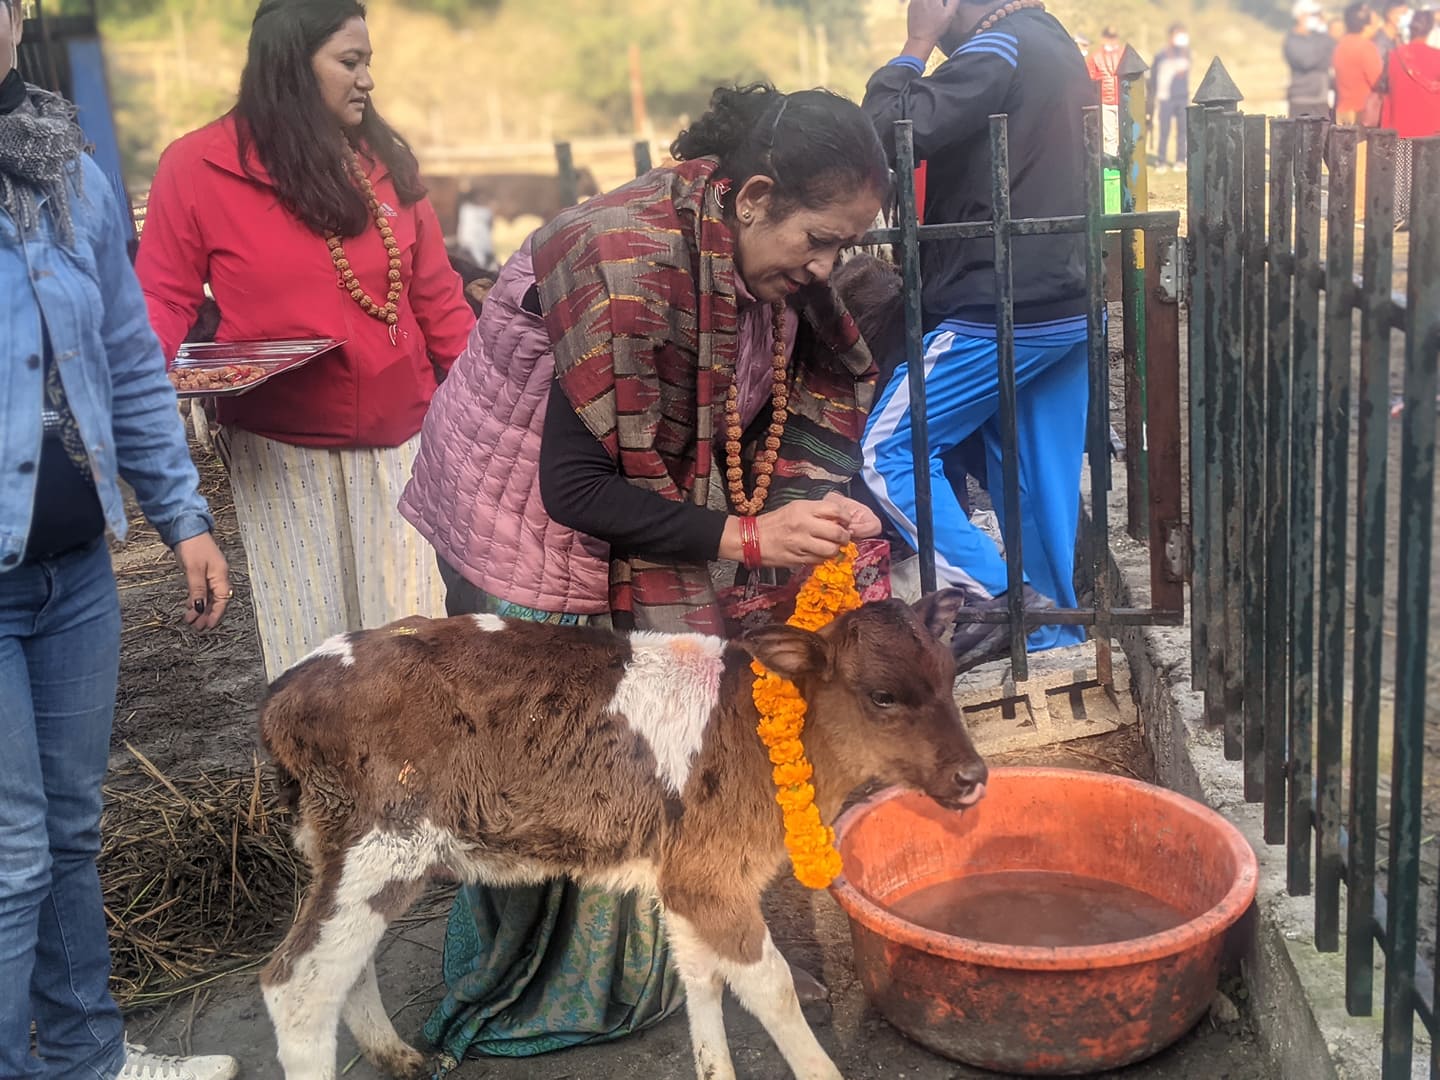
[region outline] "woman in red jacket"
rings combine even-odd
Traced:
[[[474,324],[408,144],[379,116],[372,102],[371,49],[363,6],[355,0],[263,0],[255,16],[237,106],[219,120],[178,140],[163,155],[154,181],[137,264],[155,330],[172,359],[210,286],[222,316],[216,340],[337,337],[346,345],[218,406],[223,440],[246,555],[267,673],[271,680],[333,634],[414,614],[444,615],[443,592],[429,547],[394,509],[414,459],[421,423],[437,384],[437,368],[448,371]]]
[[[1410,42],[1392,49],[1387,59],[1381,126],[1395,131],[1400,138],[1396,182],[1396,208],[1397,228],[1408,228],[1413,139],[1440,134],[1440,49],[1433,46],[1429,40],[1437,26],[1435,9],[1427,8],[1416,12],[1411,22]]]

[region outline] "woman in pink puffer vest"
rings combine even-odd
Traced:
[[[424,425],[414,476],[401,498],[400,510],[436,550],[449,592],[469,586],[514,605],[536,611],[589,616],[607,613],[608,544],[557,523],[546,513],[539,491],[540,442],[554,375],[554,359],[543,317],[523,308],[524,297],[535,285],[529,240],[508,263],[488,295],[464,352],[434,399]]]
[[[879,518],[841,492],[859,468],[859,441],[874,393],[875,364],[827,281],[840,250],[863,236],[881,206],[889,181],[886,157],[870,123],[854,104],[822,90],[787,95],[761,86],[717,91],[710,111],[675,142],[677,163],[561,215],[533,236],[502,270],[467,345],[433,400],[401,511],[437,550],[450,613],[484,612],[539,621],[717,633],[724,629],[708,567],[717,559],[782,569],[818,564],[851,540],[879,534]],[[457,1060],[470,1051],[519,1056],[618,1037],[656,1022],[680,1004],[680,987],[655,905],[558,880],[533,889],[462,888],[449,924],[444,964],[448,992],[425,1028],[428,1040]]]

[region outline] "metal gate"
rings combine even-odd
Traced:
[[[1182,495],[1179,346],[1180,256],[1178,212],[1105,212],[1102,179],[1104,165],[1100,108],[1085,109],[1086,167],[1082,178],[1087,208],[1083,216],[1015,219],[1011,213],[1007,117],[993,116],[990,123],[993,215],[989,221],[919,225],[915,198],[913,137],[908,120],[896,123],[898,227],[873,233],[866,242],[894,244],[905,281],[908,373],[914,416],[925,415],[919,247],[925,241],[985,238],[993,239],[1002,460],[1009,608],[1003,612],[962,611],[960,621],[1008,622],[1011,634],[1010,667],[1017,683],[1027,678],[1026,631],[1040,625],[1077,624],[1092,627],[1098,681],[1110,685],[1113,628],[1120,625],[1183,623],[1186,571]],[[1087,447],[1091,487],[1086,542],[1093,607],[1027,612],[1022,607],[1023,554],[1021,540],[1015,380],[1012,246],[1014,237],[1076,233],[1085,236],[1090,384]],[[1109,516],[1111,407],[1105,254],[1106,236],[1118,235],[1124,262],[1121,309],[1125,347],[1124,396],[1131,435],[1126,446],[1127,494],[1146,504],[1145,528],[1137,538],[1149,546],[1150,603],[1142,607],[1117,606],[1110,562],[1111,525]],[[921,589],[928,593],[937,587],[929,470],[916,468]],[[912,451],[917,463],[929,460],[928,435],[924,424],[914,424]],[[1143,154],[1143,142],[1129,141],[1128,154]],[[1132,174],[1129,161],[1122,162],[1122,175]]]
[[[1375,945],[1386,951],[1383,1077],[1410,1077],[1415,1016],[1434,1033],[1434,979],[1418,951],[1422,798],[1434,517],[1437,362],[1440,358],[1440,138],[1399,144],[1394,134],[1240,114],[1232,83],[1227,91],[1198,96],[1189,118],[1190,145],[1192,510],[1195,534],[1194,675],[1212,725],[1223,728],[1226,756],[1243,762],[1246,799],[1264,804],[1265,839],[1287,847],[1288,891],[1315,896],[1314,946],[1322,952],[1340,949],[1342,882],[1345,894],[1347,1005],[1352,1015],[1369,1015],[1374,1005]],[[1380,778],[1384,642],[1394,639],[1393,762],[1385,886],[1380,888]],[[1409,200],[1408,259],[1396,260],[1397,163],[1413,161],[1412,179],[1397,190]],[[1399,528],[1398,552],[1387,554],[1387,513]],[[1368,184],[1356,190],[1357,156],[1368,156]],[[1392,369],[1392,333],[1403,337],[1403,361]],[[1393,294],[1397,268],[1407,273],[1406,292]],[[1398,443],[1398,502],[1390,474],[1397,463],[1391,443]],[[1392,374],[1403,378],[1403,393],[1392,401]],[[1355,230],[1364,217],[1358,276]],[[1429,1073],[1440,1075],[1433,1040]]]
[[[60,6],[65,14],[47,14],[43,0],[28,3],[22,41],[18,50],[19,68],[24,80],[65,96],[77,106],[79,123],[89,143],[90,152],[111,183],[121,208],[132,205],[123,176],[120,146],[113,115],[112,101],[100,40],[95,0],[79,0]],[[124,220],[128,233],[134,237],[134,222],[128,214]]]

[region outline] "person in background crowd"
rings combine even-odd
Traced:
[[[1118,70],[1125,53],[1125,47],[1117,29],[1107,25],[1102,31],[1100,45],[1089,53],[1087,62],[1090,78],[1098,84],[1103,116],[1104,153],[1113,159],[1119,156],[1119,110],[1121,91]]]
[[[893,121],[911,119],[917,155],[927,162],[926,223],[986,220],[992,212],[988,117],[1008,113],[1013,210],[1015,217],[1069,216],[1084,213],[1084,106],[1097,98],[1085,63],[1062,24],[1033,0],[996,7],[992,0],[910,0],[904,52],[870,78],[863,105],[893,154]],[[1025,600],[1030,607],[1075,606],[1074,557],[1088,401],[1088,327],[1083,242],[1076,236],[1017,238],[1014,248],[1014,301]],[[929,243],[922,247],[923,313],[930,461],[939,577],[947,584],[968,590],[979,605],[1004,606],[1009,576],[997,546],[966,517],[942,467],[946,452],[982,430],[987,453],[988,487],[1000,520],[1004,522],[992,242],[988,239]],[[900,364],[882,392],[864,435],[864,478],[892,521],[916,545],[915,463],[910,450],[911,409],[907,363]],[[1048,626],[1031,633],[1030,648],[1043,649],[1083,641],[1081,628]],[[927,77],[924,65],[938,44],[949,58]]]
[[[249,567],[266,673],[273,680],[331,636],[415,614],[441,615],[444,593],[427,546],[395,510],[415,456],[420,428],[438,379],[462,349],[475,320],[448,259],[441,227],[420,183],[417,161],[407,144],[381,117],[372,101],[371,46],[363,5],[353,0],[263,0],[255,15],[237,105],[226,116],[180,139],[164,153],[154,181],[137,265],[152,320],[168,358],[175,356],[209,285],[222,315],[216,340],[335,338],[346,344],[241,396],[220,400],[221,450],[226,459]]]
[[[1124,54],[1125,47],[1118,30],[1112,26],[1106,26],[1101,32],[1101,43],[1088,54],[1087,63],[1091,79],[1100,84],[1100,99],[1102,104],[1118,106],[1120,95],[1118,69]]]
[[[1326,24],[1326,30],[1328,34],[1333,40],[1337,42],[1345,36],[1346,30],[1345,21],[1342,15],[1337,15],[1329,18]]]
[[[481,201],[471,185],[462,192],[459,201],[456,243],[481,270],[499,269],[495,254],[493,232],[494,212]]]
[[[1363,125],[1367,107],[1380,82],[1384,69],[1380,53],[1374,40],[1382,25],[1379,17],[1367,3],[1357,1],[1346,8],[1343,15],[1348,33],[1337,44],[1332,60],[1335,83],[1335,123],[1342,126]],[[1362,194],[1365,190],[1367,144],[1363,139],[1356,149],[1355,191]],[[1363,198],[1358,198],[1357,209],[1363,211]]]
[[[25,83],[15,64],[23,26],[19,0],[0,0],[0,279],[6,294],[0,375],[0,600],[0,857],[0,1075],[9,1080],[229,1080],[238,1070],[231,1057],[163,1058],[126,1043],[123,1018],[110,992],[107,923],[97,869],[102,799],[116,701],[121,637],[120,603],[105,532],[123,538],[128,527],[122,478],[174,556],[186,578],[184,620],[202,632],[218,624],[232,595],[227,565],[212,536],[213,519],[201,494],[158,345],[145,319],[143,299],[127,256],[125,213],[104,173],[83,150],[86,141],[68,101]]]
[[[759,85],[716,90],[710,108],[671,146],[675,163],[564,212],[526,241],[501,272],[470,342],[436,396],[400,510],[434,546],[452,614],[481,613],[545,623],[715,633],[726,630],[716,588],[722,563],[789,570],[822,562],[849,540],[876,536],[882,526],[872,511],[841,493],[860,467],[859,440],[875,391],[873,358],[828,283],[837,255],[863,237],[887,198],[890,182],[885,154],[867,119],[853,103],[821,90],[786,95]],[[443,959],[447,993],[426,1025],[426,1037],[452,1058],[481,1053],[522,1057],[621,1037],[656,1024],[680,1004],[680,984],[655,903],[558,879],[532,888],[465,886],[452,909]],[[801,981],[801,997],[824,996],[812,977]]]
[[[1440,135],[1440,48],[1434,37],[1437,27],[1437,16],[1434,8],[1423,8],[1414,14],[1410,25],[1411,41],[1391,50],[1386,67],[1381,127],[1395,131],[1400,138],[1396,178],[1396,226],[1402,230],[1409,227],[1413,139]]]
[[[1162,171],[1169,166],[1169,137],[1172,126],[1176,132],[1176,166],[1184,169],[1187,157],[1186,111],[1190,97],[1191,54],[1189,33],[1183,24],[1175,23],[1170,27],[1168,44],[1158,52],[1151,67],[1150,82],[1151,109],[1158,119],[1157,165]]]
[[[1412,10],[1408,2],[1395,3],[1391,2],[1384,7],[1383,24],[1373,39],[1384,63],[1391,51],[1407,40],[1412,17]]]
[[[1315,118],[1329,118],[1331,110],[1331,61],[1336,42],[1327,32],[1320,4],[1314,0],[1298,0],[1292,10],[1294,25],[1284,40],[1283,51],[1291,76],[1288,92],[1289,115],[1292,119]]]

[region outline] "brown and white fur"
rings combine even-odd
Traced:
[[[798,683],[809,705],[804,737],[822,815],[832,821],[847,794],[870,778],[915,787],[957,811],[982,797],[987,774],[952,700],[955,660],[938,640],[964,599],[948,590],[911,608],[896,600],[866,605],[817,634],[782,626],[754,630],[733,642],[697,635],[635,634],[507,621],[489,615],[411,620],[334,639],[272,684],[260,718],[263,739],[280,771],[298,790],[297,844],[315,874],[294,925],[260,978],[287,1080],[331,1080],[341,1016],[375,1066],[401,1077],[429,1076],[424,1057],[399,1039],[381,1004],[372,956],[388,924],[403,914],[433,878],[507,886],[559,876],[658,897],[685,989],[697,1075],[705,1080],[734,1077],[720,1006],[725,985],[761,1020],[794,1073],[805,1080],[831,1080],[840,1074],[804,1021],[787,965],[776,949],[761,915],[761,893],[784,863],[783,825],[751,695],[751,657]]]

